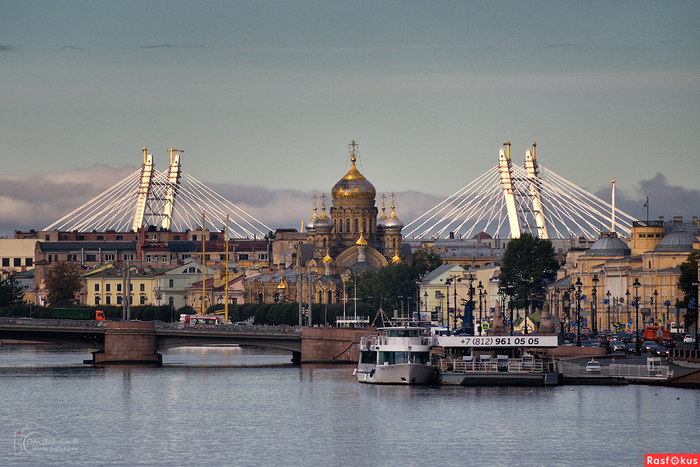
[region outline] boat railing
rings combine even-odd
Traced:
[[[673,377],[673,371],[668,366],[664,365],[653,366],[647,365],[613,364],[599,367],[599,372],[592,373],[583,365],[566,362],[561,362],[562,373],[566,376],[598,376],[662,380]]]
[[[440,367],[440,372],[447,372],[466,373],[479,372],[495,372],[526,373],[547,373],[556,371],[554,362],[535,359],[515,359],[499,360],[491,358],[492,359],[467,360],[442,360]]]

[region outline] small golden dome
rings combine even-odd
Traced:
[[[333,260],[332,259],[329,254],[328,249],[327,252],[324,258],[323,259],[323,263],[332,263]]]
[[[364,239],[362,230],[360,233],[360,238],[356,241],[355,245],[360,246],[367,246],[368,244],[368,242]]]
[[[281,280],[278,286],[277,285],[277,289],[286,289],[286,286],[282,280]]]
[[[402,263],[402,261],[398,255],[397,252],[392,259],[392,264],[398,264]]]

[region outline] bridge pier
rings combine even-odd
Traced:
[[[377,335],[377,331],[373,329],[331,328],[309,328],[305,327],[302,330],[300,363],[346,363],[357,364],[359,357],[359,346],[360,338],[364,336]]]
[[[153,322],[130,322],[106,322],[104,350],[93,354],[93,361],[87,360],[86,363],[101,364],[162,364],[162,355],[157,352],[157,339]]]

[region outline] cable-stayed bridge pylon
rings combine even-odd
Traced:
[[[513,163],[510,157],[510,143],[504,143],[505,149],[500,149],[498,164],[418,218],[406,225],[403,233],[406,238],[427,239],[451,238],[468,239],[483,231],[495,238],[517,238],[526,232],[543,239],[582,237],[596,240],[602,231],[612,231],[627,237],[631,235],[632,224],[636,219],[615,207],[611,204],[590,193],[537,163],[535,153],[536,143],[526,153],[524,166],[519,166]]]
[[[224,232],[228,221],[229,238],[263,238],[271,229],[260,221],[183,171],[180,162],[180,150],[170,148],[170,166],[163,172],[156,171],[152,155],[144,148],[144,162],[141,168],[65,216],[48,226],[43,230],[79,231],[83,232],[102,231],[129,232],[152,226],[160,229],[182,232],[196,229],[202,225],[202,215],[206,214],[206,221],[209,227],[219,228]]]

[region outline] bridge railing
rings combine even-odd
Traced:
[[[301,334],[301,328],[292,326],[244,325],[231,324],[211,325],[202,325],[198,324],[192,325],[187,325],[183,323],[168,323],[155,321],[155,328],[159,330],[198,331],[205,332],[215,332],[219,333],[223,332],[240,333],[280,334]]]
[[[106,321],[82,320],[58,319],[38,319],[23,317],[10,317],[12,318],[2,317],[0,320],[0,325],[34,326],[41,327],[59,327],[82,328],[104,328]]]

